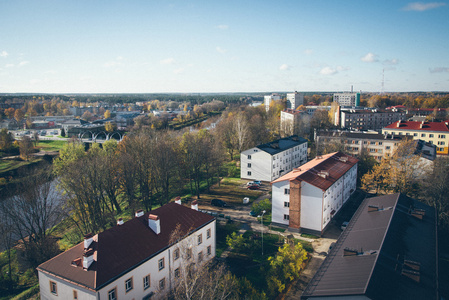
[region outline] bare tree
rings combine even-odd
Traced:
[[[22,159],[28,160],[29,159],[33,149],[31,138],[27,136],[23,136],[20,142],[19,143],[20,157],[21,155]]]
[[[239,153],[243,151],[243,150],[246,145],[249,133],[249,128],[248,123],[245,116],[242,112],[240,112],[235,116],[234,121],[234,130],[236,135]]]

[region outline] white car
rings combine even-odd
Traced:
[[[255,181],[251,181],[247,183],[247,186],[251,186],[256,185],[260,186],[260,182]]]

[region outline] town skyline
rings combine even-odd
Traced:
[[[373,1],[336,3],[331,1],[318,2],[296,1],[225,2],[173,1],[88,2],[46,1],[4,2],[0,4],[0,25],[2,29],[0,48],[0,93],[241,93],[283,91],[323,92],[328,91],[342,92],[349,91],[378,92],[449,91],[449,59],[447,55],[449,22],[447,15],[449,7],[446,2]]]

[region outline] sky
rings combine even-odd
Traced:
[[[203,93],[301,91],[349,91],[352,85],[355,91],[376,92],[449,91],[449,2],[413,2],[397,0],[341,0],[276,0],[272,1],[156,0],[88,0],[0,0],[0,93]]]

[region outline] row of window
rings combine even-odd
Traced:
[[[396,134],[401,135],[411,136],[413,134],[408,132],[402,133],[404,132],[399,132]],[[439,134],[438,137],[438,139],[445,139],[446,137],[446,135],[444,134]],[[434,138],[435,136],[435,134],[433,134],[429,133],[428,136],[430,138]],[[422,133],[421,132],[420,137],[426,137],[427,135],[426,133]],[[418,137],[419,134],[417,133],[413,133],[414,138],[415,137]],[[387,134],[389,133],[387,132],[386,132]]]

